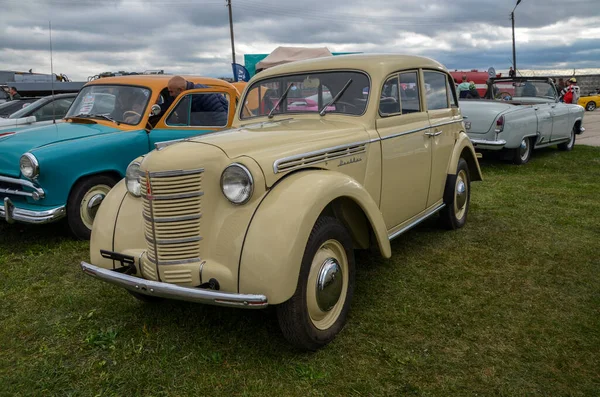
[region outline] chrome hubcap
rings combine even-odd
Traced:
[[[463,180],[459,180],[457,185],[456,200],[457,206],[458,208],[462,208],[465,204],[467,196],[466,191],[466,186]]]
[[[316,295],[317,303],[320,309],[325,312],[331,310],[338,301],[341,295],[343,284],[342,270],[338,262],[335,258],[327,258],[323,263],[319,272],[317,280],[317,288]]]
[[[87,205],[88,209],[90,210],[100,205],[105,196],[105,195],[101,193],[97,193],[99,194],[94,195],[89,201]]]
[[[80,216],[83,223],[88,229],[92,229],[94,219],[102,201],[111,189],[111,187],[106,185],[98,185],[91,188],[85,195],[80,205]]]
[[[457,178],[455,188],[454,209],[455,215],[457,219],[462,219],[465,215],[467,209],[468,191],[467,180],[467,176],[466,171],[462,170],[457,174]]]
[[[345,304],[349,281],[348,260],[345,250],[341,243],[334,239],[324,241],[314,255],[309,273],[307,282],[306,301],[308,314],[313,325],[318,329],[324,330],[328,329],[336,322],[340,315]]]
[[[521,159],[523,160],[527,159],[529,150],[529,141],[526,139],[525,139],[521,142],[520,149]]]

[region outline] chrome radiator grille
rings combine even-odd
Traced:
[[[152,262],[159,265],[179,264],[200,261],[201,222],[202,185],[203,169],[162,172],[150,172],[140,178],[143,203],[143,213],[148,259]]]

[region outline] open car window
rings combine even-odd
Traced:
[[[165,124],[171,127],[202,127],[219,128],[227,126],[229,115],[229,103],[230,99],[228,95],[224,93],[218,93],[204,92],[200,93],[185,94],[172,110],[166,119]]]

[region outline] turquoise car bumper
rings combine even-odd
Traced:
[[[9,223],[20,222],[34,224],[41,224],[53,222],[66,216],[66,207],[62,206],[40,210],[30,210],[16,207],[8,197],[4,197],[3,204],[0,204],[0,219],[4,219]]]

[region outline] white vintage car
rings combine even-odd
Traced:
[[[504,150],[515,164],[525,164],[530,160],[533,149],[557,145],[559,150],[568,151],[573,148],[576,134],[584,133],[583,122],[584,108],[578,105],[559,102],[558,93],[551,79],[543,77],[515,77],[489,79],[487,92],[484,99],[461,99],[459,103],[465,122],[466,131],[476,150]]]

